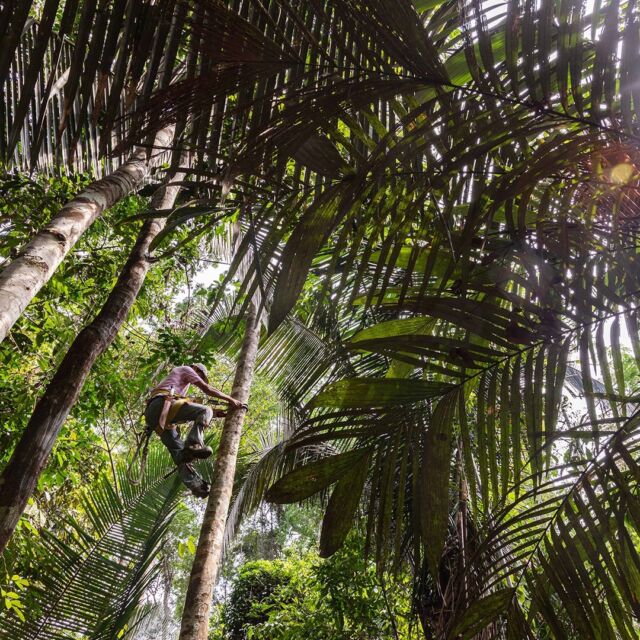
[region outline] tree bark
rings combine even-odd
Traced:
[[[149,219],[143,225],[127,261],[115,285],[97,316],[76,337],[36,406],[24,432],[9,462],[0,476],[0,555],[5,548],[47,461],[59,432],[82,389],[84,383],[95,361],[112,343],[138,295],[150,266],[148,251],[151,243],[165,225],[166,217]],[[153,209],[166,209],[172,207],[180,187],[172,185],[160,188],[154,195],[151,205]]]
[[[179,640],[207,640],[208,635],[211,604],[222,552],[225,527],[231,498],[238,451],[246,409],[230,409],[225,420],[215,463],[213,483],[205,513],[189,581],[182,621]],[[244,403],[248,401],[258,346],[259,332],[259,322],[252,304],[248,315],[246,330],[236,369],[232,392],[232,396]]]
[[[0,343],[4,340],[13,325],[33,298],[48,281],[56,269],[81,236],[102,213],[118,201],[138,188],[150,169],[161,157],[173,139],[173,127],[166,127],[157,134],[154,143],[154,149],[150,155],[144,148],[137,148],[127,161],[110,175],[93,183],[65,205],[55,217],[25,245],[18,256],[0,272]]]

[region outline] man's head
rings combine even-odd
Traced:
[[[196,363],[191,365],[191,366],[194,370],[204,381],[208,383],[208,373],[207,369],[204,364],[200,363]]]

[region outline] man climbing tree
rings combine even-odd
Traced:
[[[190,385],[195,385],[209,396],[221,399],[235,408],[243,407],[243,403],[213,387],[208,382],[208,372],[203,364],[198,363],[190,366],[177,366],[150,392],[145,412],[145,418],[148,431],[154,430],[158,434],[177,466],[179,475],[184,484],[198,497],[206,497],[209,493],[210,487],[196,471],[190,463],[195,459],[203,459],[212,455],[212,449],[204,444],[203,434],[213,417],[225,417],[226,411],[214,409],[196,401],[186,395]],[[180,437],[179,432],[173,425],[192,421],[193,425],[184,441]]]

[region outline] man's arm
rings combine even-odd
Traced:
[[[207,383],[199,376],[194,372],[194,377],[190,381],[190,383],[195,385],[211,397],[215,397],[227,402],[236,408],[243,406],[241,402],[217,389]]]
[[[222,400],[227,402],[236,408],[240,408],[243,404],[241,402],[217,389],[208,384],[204,383],[204,387],[200,387],[210,396],[219,398]]]

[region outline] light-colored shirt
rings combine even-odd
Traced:
[[[170,390],[173,388],[173,393],[182,396],[186,396],[188,388],[192,384],[205,391],[208,391],[208,386],[205,382],[191,366],[178,366],[171,370],[171,372],[155,387]]]

